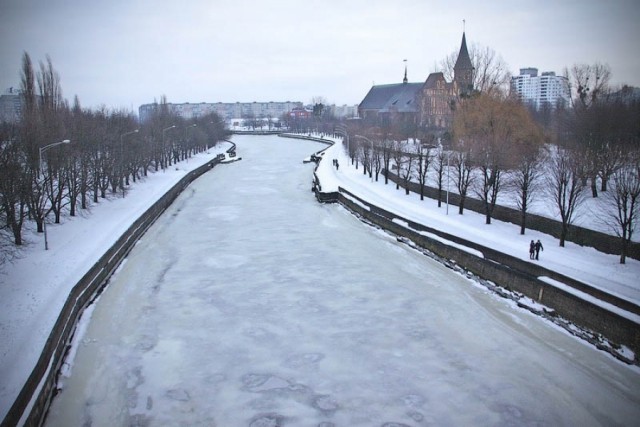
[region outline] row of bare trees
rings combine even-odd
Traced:
[[[560,246],[564,246],[570,228],[580,211],[590,189],[593,197],[599,196],[594,186],[599,182],[602,195],[608,200],[598,204],[605,207],[605,214],[591,213],[601,216],[613,232],[620,237],[620,263],[624,263],[640,213],[640,103],[622,100],[612,96],[604,96],[604,89],[600,88],[598,97],[569,109],[556,112],[562,125],[555,128],[555,136],[535,121],[525,105],[497,90],[475,93],[472,97],[460,101],[455,115],[451,141],[443,146],[433,133],[423,132],[407,138],[400,123],[377,127],[362,123],[346,124],[343,129],[349,134],[348,151],[352,164],[377,181],[381,172],[387,185],[389,171],[396,171],[396,188],[403,186],[408,195],[409,183],[413,181],[423,188],[430,176],[438,191],[438,206],[441,206],[446,186],[445,179],[450,176],[459,196],[458,213],[463,214],[467,197],[471,196],[480,200],[484,206],[486,223],[490,224],[495,207],[507,188],[521,214],[521,234],[525,233],[529,208],[535,199],[543,199],[552,205],[561,224]]]
[[[164,98],[153,116],[143,124],[131,113],[123,111],[93,110],[82,108],[77,97],[71,106],[63,98],[58,76],[49,58],[35,70],[29,55],[25,53],[22,60],[21,77],[22,114],[19,122],[0,124],[0,201],[2,264],[15,254],[15,247],[24,244],[23,233],[25,221],[34,221],[38,232],[45,231],[47,217],[52,214],[54,222],[59,223],[63,214],[75,216],[79,209],[85,210],[110,195],[126,196],[129,185],[155,171],[163,170],[178,162],[206,149],[227,136],[223,121],[215,114],[187,121],[170,112]]]

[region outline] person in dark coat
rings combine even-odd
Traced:
[[[536,246],[534,240],[531,240],[530,245],[529,251],[530,257],[530,259],[534,260],[535,248]]]
[[[538,260],[539,258],[539,253],[541,249],[543,251],[544,249],[542,245],[540,240],[537,240],[536,244],[535,242],[535,259]]]

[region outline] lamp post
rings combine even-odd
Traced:
[[[39,162],[40,172],[43,178],[44,183],[44,171],[42,159],[42,156],[44,152],[56,146],[63,144],[70,144],[70,139],[66,139],[61,141],[50,144],[43,147],[39,148]],[[45,246],[45,250],[48,250],[48,242],[46,226],[46,212],[43,217],[43,227]]]
[[[134,130],[120,135],[121,145],[121,165],[122,169],[121,186],[123,193],[123,199],[125,196],[125,189],[124,184],[126,184],[122,182],[123,178],[125,175],[126,171],[124,157],[124,151],[123,140],[124,136],[126,136],[137,133],[139,132],[139,128]],[[126,183],[128,186],[128,173],[126,176]]]
[[[162,130],[162,154],[161,152],[163,172],[167,171],[166,170],[165,165],[165,132],[171,129],[176,128],[176,125],[172,125]]]
[[[373,169],[372,171],[373,165],[374,144],[373,141],[366,137],[361,135],[354,135],[357,137],[369,142],[371,144],[371,148],[370,165],[369,164],[371,181],[373,184]]]

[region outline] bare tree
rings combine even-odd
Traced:
[[[44,229],[45,206],[46,198],[44,182],[40,175],[39,148],[42,143],[43,124],[41,118],[36,85],[36,77],[30,56],[25,52],[22,59],[21,78],[21,92],[23,109],[20,126],[22,131],[20,137],[26,157],[25,167],[28,183],[24,188],[24,198],[27,204],[29,216],[36,222],[37,232],[42,233]]]
[[[393,156],[393,152],[394,146],[393,141],[386,134],[381,141],[381,152],[383,168],[383,172],[385,179],[385,185],[387,185],[389,180],[389,176],[391,165],[391,160]]]
[[[378,127],[372,127],[367,129],[363,129],[363,134],[366,135],[364,140],[361,140],[361,148],[363,153],[362,160],[365,171],[364,173],[368,172],[370,178],[376,177],[375,178],[376,183],[379,179],[379,175],[383,168],[383,154],[386,135],[385,130]]]
[[[404,153],[406,145],[404,141],[393,141],[393,147],[391,151],[391,155],[394,163],[393,168],[397,170],[398,178],[400,178],[401,172],[405,161],[405,157]],[[400,186],[400,179],[396,179],[396,190],[399,190]]]
[[[3,255],[2,260],[8,259],[8,255],[4,250],[5,235],[4,233],[5,227],[9,229],[12,236],[14,244],[19,246],[23,244],[22,231],[27,209],[25,190],[30,185],[30,179],[25,167],[25,154],[21,146],[17,130],[11,125],[7,123],[0,126],[0,168],[2,175],[0,182],[0,215],[3,223],[0,227],[0,251]]]
[[[561,232],[559,242],[559,246],[564,247],[569,228],[576,216],[577,211],[584,200],[584,189],[582,182],[580,171],[580,163],[577,153],[569,149],[562,148],[558,148],[558,151],[551,158],[550,166],[547,177],[547,187],[548,193],[560,217],[561,223]]]
[[[596,63],[594,64],[575,64],[569,69],[565,69],[564,74],[568,81],[570,86],[574,108],[587,108],[598,101],[600,97],[608,92],[611,75],[611,68],[606,64]]]
[[[460,199],[458,213],[462,216],[469,189],[473,183],[472,166],[470,159],[470,153],[468,149],[462,146],[452,154],[453,158],[454,176],[454,182],[458,191],[459,197]]]
[[[37,76],[40,100],[40,107],[45,136],[44,145],[60,141],[66,138],[63,122],[63,111],[65,107],[62,95],[59,76],[53,67],[51,58],[47,56],[46,63],[40,62],[40,69]],[[66,187],[67,181],[64,175],[66,171],[64,166],[65,158],[62,154],[64,146],[47,152],[41,159],[42,163],[48,165],[43,172],[45,179],[45,194],[48,201],[48,211],[54,211],[55,223],[60,222],[62,208],[66,205]]]
[[[541,149],[537,147],[523,154],[517,166],[513,171],[512,184],[515,189],[514,195],[517,207],[520,212],[520,234],[524,236],[526,228],[528,208],[534,200],[536,194],[539,187],[538,185],[543,175]]]
[[[373,145],[373,141],[368,138],[363,141],[359,148],[360,148],[360,152],[359,156],[361,160],[363,167],[363,174],[372,177],[372,163]]]
[[[413,171],[416,158],[415,150],[421,145],[410,144],[406,144],[403,155],[403,167],[398,169],[399,176],[402,178],[403,186],[405,190],[405,194],[408,195],[410,194],[409,186],[411,179],[413,175]]]
[[[424,145],[420,143],[416,145],[416,177],[420,187],[420,200],[424,200],[424,188],[426,184],[429,168],[432,163],[434,158],[433,149],[433,145]]]
[[[375,181],[378,182],[379,178],[379,175],[382,170],[382,151],[380,148],[380,144],[379,142],[376,144],[374,144],[372,155],[372,161],[374,176]]]
[[[437,153],[434,158],[434,166],[436,177],[436,183],[438,194],[438,207],[441,207],[442,201],[444,179],[445,171],[445,166],[447,169],[447,173],[449,165],[448,162],[450,158],[450,154],[442,149],[442,146],[440,146]]]
[[[640,214],[640,160],[636,154],[628,159],[624,166],[620,168],[613,174],[612,187],[609,191],[605,193],[606,203],[602,205],[605,210],[605,220],[610,229],[620,238],[620,263],[625,264],[629,245],[631,243]]]

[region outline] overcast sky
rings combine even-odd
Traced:
[[[595,1],[591,0],[484,1],[466,0],[431,1],[427,0],[187,0],[183,1],[143,0],[0,0],[0,90],[19,86],[21,57],[26,50],[35,64],[49,56],[60,76],[63,96],[71,101],[76,94],[83,106],[133,109],[166,95],[169,102],[205,102],[300,101],[308,104],[317,95],[337,104],[358,104],[373,84],[400,83],[407,58],[409,82],[425,81],[429,73],[437,70],[443,58],[460,47],[464,18],[468,43],[491,48],[500,55],[515,75],[520,68],[533,67],[562,74],[564,67],[575,64],[600,62],[610,64],[614,83],[640,86],[640,2],[634,0]]]

